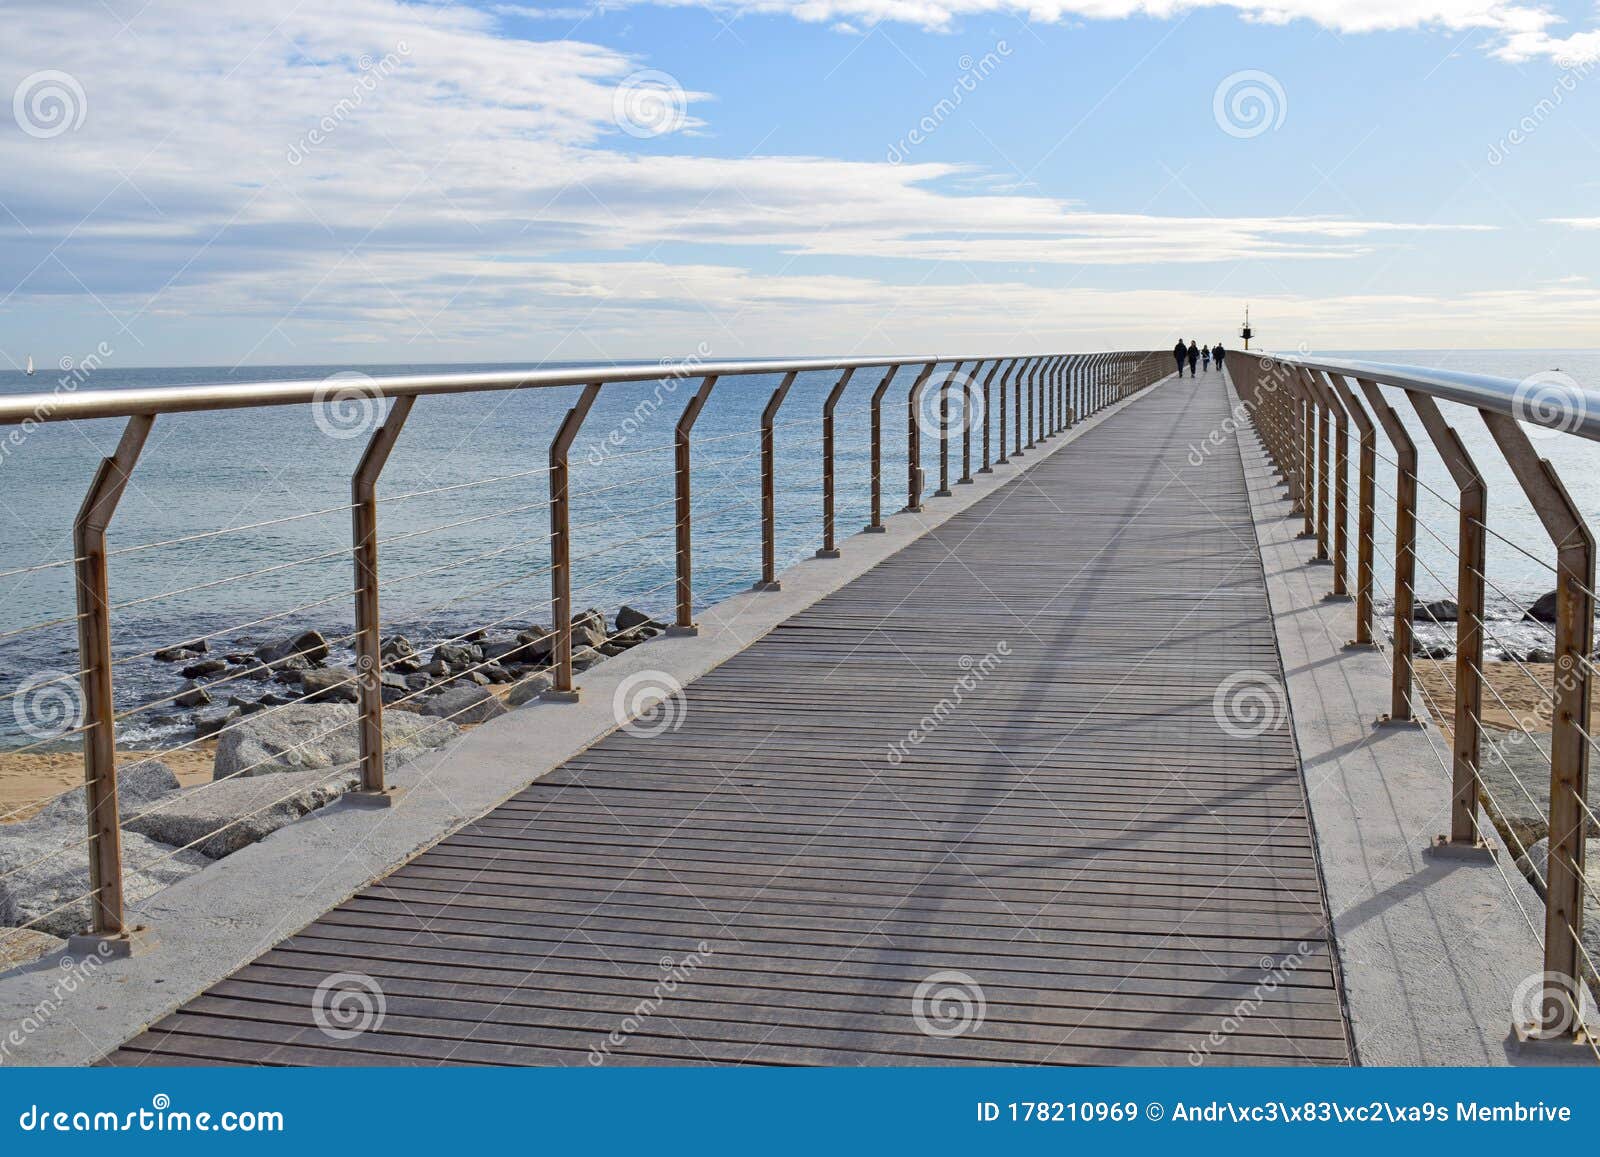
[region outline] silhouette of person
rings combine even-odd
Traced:
[[[1202,347],[1201,353],[1202,361],[1202,369],[1209,373],[1211,358],[1211,347]]]
[[[1177,367],[1177,373],[1178,377],[1182,378],[1183,367],[1187,354],[1187,348],[1180,338],[1176,344],[1173,351]]]
[[[1191,378],[1195,378],[1196,368],[1199,357],[1199,348],[1197,343],[1192,338],[1187,351]]]
[[[1225,350],[1223,344],[1219,341],[1216,345],[1213,351],[1213,357],[1219,372],[1222,370],[1225,357]]]

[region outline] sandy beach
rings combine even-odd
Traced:
[[[84,772],[82,755],[77,750],[46,753],[0,754],[0,822],[17,822],[31,817],[50,799],[83,783]],[[157,756],[170,767],[182,785],[189,786],[211,779],[216,742],[208,740],[179,751],[127,751],[119,756],[119,766]]]
[[[1536,734],[1550,731],[1555,668],[1553,664],[1489,662],[1484,665],[1487,682],[1483,697],[1483,717],[1486,724],[1507,730],[1525,729]],[[1454,708],[1455,699],[1453,687],[1455,660],[1416,660],[1415,673],[1420,688],[1419,705],[1440,716],[1447,731]],[[1600,706],[1600,679],[1596,679],[1591,690],[1591,702]]]

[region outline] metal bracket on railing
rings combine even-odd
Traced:
[[[864,528],[865,533],[886,533],[887,529],[882,521],[882,423],[881,404],[899,368],[892,365],[887,371],[872,395],[870,405],[870,521]]]
[[[554,640],[553,651],[553,687],[540,695],[541,700],[555,702],[577,702],[581,691],[573,682],[570,506],[568,453],[579,429],[602,388],[597,382],[584,386],[578,400],[566,415],[549,448],[549,482],[550,504],[552,604]]]
[[[372,434],[351,480],[353,557],[355,577],[356,683],[359,725],[361,783],[359,789],[346,794],[353,804],[391,806],[403,793],[385,786],[382,682],[381,631],[376,484],[416,400],[414,395],[395,396],[383,424]]]
[[[675,428],[674,448],[675,460],[675,506],[676,620],[665,632],[671,636],[691,636],[699,633],[692,612],[692,551],[691,432],[718,379],[716,375],[708,375],[702,379],[697,391],[686,404]]]
[[[835,543],[835,441],[834,410],[854,374],[854,368],[845,370],[825,400],[822,415],[823,492],[822,497],[823,543],[816,553],[817,558],[836,559],[842,556]]]
[[[151,946],[153,939],[146,928],[125,926],[121,829],[116,770],[115,719],[106,532],[153,425],[154,414],[131,415],[113,454],[101,461],[73,526],[80,666],[84,716],[83,745],[89,861],[90,928],[86,933],[69,939],[70,955],[127,956]]]
[[[1584,966],[1582,940],[1584,916],[1585,864],[1591,703],[1589,661],[1594,645],[1595,539],[1582,514],[1549,462],[1539,457],[1515,418],[1480,410],[1483,419],[1557,550],[1556,654],[1546,869],[1546,916],[1544,936],[1544,987],[1540,1004],[1541,1022],[1513,1026],[1522,1042],[1581,1042],[1583,1033]]]
[[[1405,392],[1460,491],[1457,599],[1458,606],[1451,827],[1448,836],[1441,836],[1435,847],[1480,856],[1486,848],[1477,824],[1483,683],[1483,621],[1485,601],[1486,537],[1486,484],[1456,430],[1448,424],[1432,397],[1409,389]]]

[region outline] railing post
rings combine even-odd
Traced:
[[[1016,373],[1013,382],[1015,420],[1013,424],[1013,445],[1012,456],[1019,457],[1023,455],[1024,418],[1024,395],[1026,388],[1026,379],[1033,365],[1033,359],[1024,359],[1020,371]]]
[[[939,389],[939,408],[938,413],[939,435],[939,486],[932,497],[947,497],[951,495],[949,476],[949,403],[950,387],[954,379],[961,371],[962,363],[956,362],[941,382]]]
[[[834,410],[854,374],[854,368],[845,370],[825,400],[822,417],[823,493],[822,498],[823,542],[815,557],[829,559],[842,557],[835,543],[835,439]]]
[[[927,363],[920,372],[908,391],[908,501],[902,513],[916,513],[922,511],[923,472],[921,461],[920,416],[919,410],[923,389],[938,363]]]
[[[1311,399],[1311,391],[1306,381],[1305,371],[1301,371],[1296,377],[1297,391],[1303,413],[1300,451],[1302,489],[1301,502],[1301,512],[1303,516],[1303,528],[1298,537],[1304,539],[1314,539],[1317,535],[1315,523],[1316,511],[1315,487],[1316,471],[1315,407]]]
[[[114,453],[100,463],[73,526],[81,685],[84,699],[83,744],[91,921],[88,932],[69,939],[69,950],[75,957],[98,951],[101,955],[128,956],[151,943],[142,928],[127,929],[125,922],[120,816],[116,772],[115,718],[106,532],[152,427],[154,415],[140,414],[129,417]]]
[[[1481,751],[1481,709],[1483,685],[1483,630],[1486,552],[1486,484],[1456,431],[1447,423],[1432,396],[1407,389],[1407,396],[1460,491],[1457,647],[1455,670],[1455,712],[1451,825],[1448,837],[1440,836],[1439,848],[1478,853],[1485,846],[1478,833],[1477,816]]]
[[[761,493],[762,515],[762,577],[752,588],[757,591],[780,591],[782,586],[776,575],[776,545],[775,417],[797,375],[794,370],[786,373],[768,401],[761,420]]]
[[[900,367],[890,366],[871,397],[870,410],[870,521],[863,530],[867,533],[886,533],[886,528],[882,521],[882,401]]]
[[[349,793],[353,803],[391,805],[401,793],[385,788],[378,542],[376,484],[416,399],[411,394],[394,397],[384,423],[372,434],[351,481],[353,549],[355,575],[356,685],[358,706],[361,780],[359,790]]]
[[[1324,540],[1331,538],[1333,546],[1331,562],[1333,569],[1332,591],[1326,598],[1334,601],[1349,598],[1347,583],[1347,539],[1348,505],[1347,493],[1348,465],[1347,444],[1348,418],[1340,401],[1326,374],[1319,371],[1309,371],[1308,376],[1313,390],[1319,398],[1323,432],[1334,435],[1334,447],[1324,458],[1324,468],[1329,473],[1333,492],[1331,503],[1325,498],[1324,515],[1332,512],[1332,536],[1324,529]]]
[[[554,637],[552,653],[552,688],[541,694],[541,699],[556,702],[577,702],[581,694],[573,679],[570,499],[568,453],[577,432],[602,387],[597,382],[584,386],[577,401],[565,417],[549,447],[549,483],[550,505],[552,608]]]
[[[1589,749],[1591,706],[1589,660],[1594,648],[1595,539],[1582,514],[1548,461],[1539,458],[1526,434],[1512,417],[1480,411],[1491,433],[1557,549],[1556,653],[1546,871],[1546,916],[1544,936],[1544,983],[1538,1023],[1515,1026],[1521,1040],[1582,1040],[1584,989],[1583,933]]]
[[[1379,723],[1409,724],[1413,722],[1414,632],[1415,550],[1418,486],[1417,476],[1418,458],[1416,447],[1403,422],[1374,381],[1358,378],[1357,383],[1384,428],[1396,454],[1395,579],[1394,589],[1391,709],[1387,718],[1380,718]]]
[[[1026,416],[1027,442],[1025,447],[1019,447],[1016,454],[1021,455],[1024,451],[1033,449],[1035,445],[1035,395],[1037,378],[1045,359],[1036,359],[1028,371],[1026,385]]]
[[[1375,425],[1343,375],[1331,374],[1328,378],[1345,409],[1358,426],[1359,440],[1356,591],[1355,595],[1356,633],[1350,646],[1367,647],[1375,645],[1372,631],[1374,608],[1373,590],[1375,543],[1376,436]]]
[[[991,431],[993,408],[992,403],[991,386],[1005,363],[1005,359],[997,359],[983,382],[982,406],[983,414],[982,457],[979,473],[993,473],[993,460],[991,456]],[[1005,462],[1004,427],[1004,379],[999,382],[998,392],[1000,411],[1000,427],[999,438],[1000,454],[999,461]]]
[[[978,386],[977,376],[983,365],[981,360],[974,363],[972,369],[961,377],[963,389],[962,402],[963,407],[962,422],[962,474],[957,480],[957,484],[972,484],[974,480],[972,473],[972,436],[973,416],[972,412]]]
[[[691,431],[718,379],[712,375],[703,378],[696,392],[689,400],[675,428],[675,506],[676,620],[667,630],[668,635],[686,636],[699,634],[692,613]]]
[[[1069,429],[1075,425],[1080,418],[1077,394],[1077,386],[1081,357],[1077,355],[1068,356],[1064,386],[1065,424]]]

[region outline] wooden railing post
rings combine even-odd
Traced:
[[[993,473],[991,452],[992,399],[991,386],[1004,363],[1004,359],[997,359],[983,381],[982,390],[982,458],[978,473]],[[1001,461],[1004,461],[1004,435],[1003,424],[1004,420],[1003,403],[1004,399],[1002,382],[999,389],[1002,428],[1000,434]]]
[[[703,378],[696,392],[689,400],[675,428],[675,509],[676,613],[675,622],[668,627],[667,634],[679,636],[696,635],[699,629],[693,619],[692,586],[691,432],[718,379],[714,374]]]
[[[882,520],[882,402],[898,370],[899,366],[890,366],[871,397],[870,408],[870,521],[864,528],[865,533],[885,533],[887,529]]]
[[[394,398],[384,422],[372,435],[351,481],[354,567],[355,571],[356,681],[359,727],[361,781],[359,790],[348,793],[353,802],[388,806],[401,794],[385,788],[378,541],[376,484],[416,399],[406,394]]]
[[[951,497],[949,473],[950,390],[952,383],[961,372],[963,363],[956,361],[942,380],[939,389],[938,425],[939,429],[939,486],[932,497]]]
[[[832,559],[841,557],[835,542],[835,437],[834,410],[853,376],[854,369],[846,369],[825,400],[822,417],[823,492],[822,498],[823,543],[816,553],[817,558]]]
[[[919,410],[923,389],[938,363],[926,363],[908,391],[908,501],[902,512],[915,513],[922,511],[923,470],[921,463],[920,419]]]
[[[1393,660],[1392,667],[1391,711],[1378,723],[1413,724],[1414,656],[1415,547],[1418,489],[1417,473],[1418,461],[1417,449],[1398,413],[1389,405],[1375,381],[1358,378],[1357,383],[1385,431],[1395,451],[1396,460],[1395,571],[1392,639]]]
[[[998,454],[995,460],[997,465],[1009,463],[1008,440],[1008,412],[1006,402],[1006,387],[1013,377],[1020,363],[1020,359],[1011,358],[999,381],[997,410],[998,424]]]
[[[78,957],[95,951],[102,955],[128,956],[152,943],[142,928],[129,929],[125,924],[121,830],[116,768],[115,720],[107,547],[107,530],[153,425],[154,414],[139,414],[129,417],[114,453],[101,461],[73,526],[81,688],[83,693],[83,745],[91,923],[88,933],[69,939],[69,952]]]
[[[1440,837],[1438,848],[1477,854],[1484,846],[1477,825],[1481,747],[1483,676],[1483,621],[1485,598],[1486,534],[1486,484],[1456,430],[1447,423],[1432,396],[1407,389],[1407,396],[1460,491],[1457,598],[1458,605],[1452,801],[1450,833]]]
[[[1591,680],[1589,659],[1594,648],[1595,539],[1580,510],[1548,461],[1541,459],[1514,417],[1479,411],[1557,550],[1557,583],[1554,706],[1551,740],[1551,768],[1545,884],[1544,979],[1538,1022],[1515,1026],[1520,1039],[1583,1042],[1584,968],[1583,944],[1586,836],[1589,825],[1586,805],[1590,757]]]
[[[1296,376],[1296,387],[1302,413],[1300,455],[1301,478],[1302,482],[1301,511],[1303,518],[1303,528],[1298,537],[1304,539],[1313,539],[1317,537],[1315,484],[1316,476],[1316,408],[1311,399],[1311,391],[1306,379],[1306,371],[1300,371]]]
[[[786,373],[768,401],[761,420],[761,497],[762,519],[762,576],[752,589],[759,591],[779,591],[782,585],[776,575],[776,507],[775,418],[797,375],[795,371]]]
[[[552,652],[552,688],[541,694],[541,699],[556,702],[577,702],[581,694],[573,679],[570,496],[568,455],[572,442],[601,388],[597,382],[583,387],[578,400],[566,415],[549,448],[549,482],[550,504],[552,608],[554,637]]]
[[[1325,515],[1331,510],[1332,534],[1324,529],[1324,540],[1331,539],[1333,576],[1332,591],[1326,598],[1339,601],[1349,597],[1347,583],[1348,470],[1347,437],[1349,420],[1342,403],[1326,374],[1320,371],[1311,371],[1308,375],[1312,387],[1320,403],[1319,411],[1323,416],[1322,429],[1333,436],[1334,444],[1324,461],[1332,489],[1331,500],[1325,498]]]
[[[1356,634],[1350,645],[1357,647],[1375,646],[1373,631],[1374,601],[1373,595],[1375,542],[1376,438],[1375,425],[1343,375],[1329,374],[1328,378],[1344,408],[1357,425],[1359,438],[1356,590],[1355,594]]]
[[[1033,360],[1026,377],[1026,421],[1027,441],[1025,447],[1019,447],[1016,453],[1020,455],[1035,447],[1035,403],[1036,381],[1045,359],[1041,358]]]

